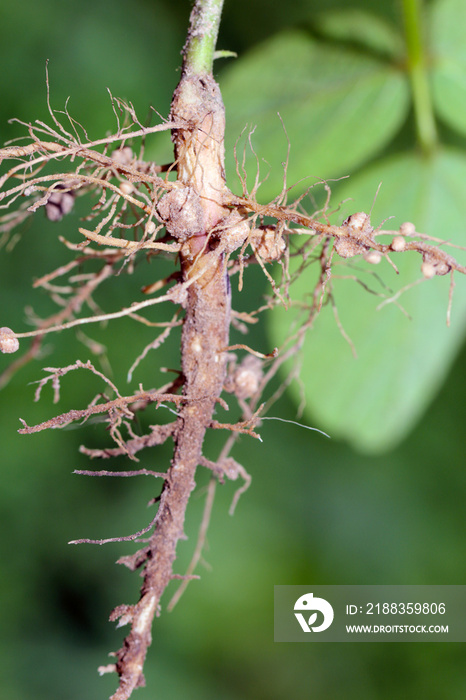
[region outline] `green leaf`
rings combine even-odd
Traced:
[[[387,22],[384,18],[357,8],[336,9],[318,15],[312,19],[312,25],[327,37],[337,41],[358,44],[370,49],[375,53],[379,55],[383,54],[396,58],[402,54],[404,48],[401,36],[395,27]]]
[[[466,44],[464,35],[466,24],[466,3],[462,0],[442,0],[433,6],[431,19],[432,27],[431,32],[434,63],[433,76],[433,95],[435,109],[445,122],[462,133],[466,133]]]
[[[287,181],[291,184],[307,177],[329,178],[345,175],[384,147],[401,125],[409,109],[409,89],[405,76],[391,65],[370,55],[344,48],[330,46],[317,42],[300,32],[280,33],[238,60],[222,74],[221,84],[227,115],[226,153],[232,153],[234,145],[244,128],[252,124],[257,126],[252,141],[258,156],[269,163],[274,174],[260,190],[261,199],[273,198],[281,191],[283,179],[280,165],[287,157],[287,140],[284,127],[291,143],[291,152]],[[248,165],[252,185],[256,172],[256,160],[251,155]],[[236,169],[232,158],[226,163],[231,173]]]
[[[451,326],[447,329],[446,322],[450,276],[424,280],[420,272],[421,259],[414,251],[391,255],[400,271],[399,279],[385,260],[376,268],[358,258],[352,259],[352,265],[334,265],[339,258],[335,255],[333,271],[334,299],[342,327],[353,343],[357,354],[356,360],[336,323],[331,305],[324,307],[307,338],[302,359],[302,379],[306,401],[307,421],[328,432],[335,438],[345,438],[362,450],[377,451],[391,448],[410,430],[438,389],[448,370],[464,334],[464,314],[466,310],[466,281],[457,273]],[[371,218],[374,226],[381,223],[383,214],[395,217],[383,227],[396,230],[407,219],[414,221],[418,231],[461,244],[466,211],[463,183],[466,179],[466,155],[452,151],[440,153],[427,163],[419,157],[406,154],[381,162],[377,166],[350,180],[340,196],[352,196],[351,211],[369,211],[378,182],[383,181]],[[281,310],[270,329],[273,345],[280,345],[287,336],[289,323],[298,313]],[[355,278],[385,297],[413,282],[422,281],[404,292],[399,301],[411,318],[407,317],[394,303],[375,309],[383,299],[367,292]],[[313,288],[312,275],[304,274],[292,288],[292,298],[308,302]],[[301,387],[293,386],[296,398],[301,399]]]

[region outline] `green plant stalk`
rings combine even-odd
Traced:
[[[197,0],[191,13],[190,20],[190,26],[187,39],[183,53],[184,57],[183,72],[189,74],[212,74],[214,55],[223,5],[224,0]]]
[[[412,89],[417,136],[422,149],[425,155],[430,155],[435,149],[437,142],[437,132],[431,97],[426,60],[426,54],[424,42],[422,0],[402,0],[402,6],[405,30],[407,57],[408,67]]]

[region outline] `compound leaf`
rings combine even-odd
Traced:
[[[232,154],[234,145],[245,127],[252,124],[257,127],[253,137],[253,146],[260,159],[265,159],[275,174],[259,190],[262,199],[273,198],[280,192],[282,185],[282,172],[279,164],[285,161],[287,152],[287,134],[292,147],[287,180],[289,184],[310,176],[330,178],[345,175],[384,147],[403,123],[409,108],[409,88],[405,75],[392,64],[371,54],[318,42],[302,32],[288,30],[262,44],[240,59],[224,72],[220,82],[228,116],[226,152]],[[252,181],[256,173],[256,160],[251,156],[248,169]],[[229,168],[234,172],[234,162],[230,157]]]
[[[407,433],[441,385],[464,335],[463,319],[466,308],[466,282],[457,273],[451,327],[447,328],[446,323],[450,276],[424,280],[420,271],[421,258],[415,252],[393,254],[393,259],[400,271],[399,278],[385,260],[377,267],[355,258],[333,268],[334,301],[342,327],[353,343],[357,356],[356,360],[337,324],[330,304],[323,308],[307,338],[302,357],[302,387],[294,386],[295,397],[299,402],[304,388],[307,420],[330,433],[334,438],[344,438],[363,450],[378,451],[392,447]],[[406,218],[415,221],[418,230],[461,245],[466,209],[463,184],[466,178],[466,155],[453,151],[442,151],[428,163],[416,155],[406,154],[388,159],[348,181],[347,191],[340,192],[341,196],[352,195],[352,211],[369,211],[377,184],[381,179],[382,187],[374,207],[372,222],[375,227],[387,213],[395,218],[383,227],[397,229]],[[292,307],[289,311],[281,310],[269,330],[273,344],[278,345],[284,341],[290,321],[297,313]],[[295,284],[294,298],[309,303],[314,281],[311,275],[304,274]],[[386,304],[376,312],[376,307],[402,287],[420,281],[404,292],[399,301],[410,317],[406,316],[395,303]],[[363,284],[375,293],[369,294]]]

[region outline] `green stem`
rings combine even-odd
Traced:
[[[190,18],[190,26],[187,41],[184,48],[184,55],[183,72],[191,74],[212,74],[214,55],[222,10],[224,0],[196,0]]]
[[[417,136],[423,151],[426,155],[432,154],[437,142],[437,132],[433,110],[426,61],[426,53],[424,44],[423,23],[422,0],[402,0],[402,5],[404,21],[408,64],[413,97]]]

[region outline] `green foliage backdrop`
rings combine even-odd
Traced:
[[[241,500],[234,519],[227,514],[234,486],[219,488],[200,582],[193,582],[173,612],[158,619],[147,669],[148,689],[137,690],[137,698],[309,698],[463,698],[466,690],[460,644],[391,644],[301,645],[273,644],[273,584],[332,583],[464,583],[465,444],[462,411],[466,386],[463,322],[466,309],[466,286],[457,279],[450,330],[445,325],[449,286],[437,278],[407,291],[402,300],[413,320],[393,305],[374,310],[381,300],[348,280],[339,280],[335,293],[341,320],[356,345],[357,361],[339,333],[329,309],[324,309],[308,342],[302,365],[307,404],[304,420],[330,432],[332,440],[284,423],[263,423],[263,444],[244,438],[234,454],[254,477],[251,488]],[[258,156],[270,163],[271,173],[258,195],[264,202],[280,192],[287,146],[279,112],[291,143],[289,185],[307,175],[322,178],[353,177],[334,185],[334,206],[350,197],[336,216],[370,208],[380,181],[382,186],[373,210],[374,223],[394,215],[394,229],[404,220],[414,220],[420,230],[465,244],[465,107],[464,8],[461,0],[438,0],[427,5],[426,26],[434,104],[441,146],[426,166],[416,139],[410,85],[404,69],[400,7],[397,2],[290,0],[286,3],[227,1],[219,48],[239,51],[238,60],[217,66],[228,112],[228,172],[234,177],[233,147],[246,124],[258,124],[252,140]],[[32,424],[56,413],[49,394],[33,405],[34,382],[42,376],[41,367],[88,359],[89,352],[70,331],[49,340],[49,355],[16,375],[0,396],[2,450],[0,620],[0,660],[3,695],[11,700],[99,700],[112,692],[114,678],[98,678],[95,669],[120,642],[120,634],[105,618],[115,605],[135,599],[139,581],[112,562],[131,549],[120,545],[72,548],[66,542],[77,537],[105,537],[133,532],[147,523],[144,503],[153,496],[150,480],[89,481],[70,472],[89,466],[78,445],[101,445],[106,435],[100,425],[18,437],[19,416]],[[21,133],[7,118],[46,119],[45,62],[49,58],[52,104],[62,110],[68,95],[71,112],[95,139],[114,125],[107,89],[132,102],[143,119],[150,104],[165,115],[178,75],[179,57],[190,8],[185,0],[148,0],[68,3],[27,1],[2,7],[0,30],[1,77],[0,126],[1,141]],[[66,258],[56,245],[56,234],[77,229],[78,215],[54,227],[39,217],[0,260],[1,324],[25,331],[24,307],[32,304],[36,313],[47,313],[48,301],[30,290],[30,282]],[[128,359],[128,339],[135,327],[128,320],[92,334],[107,347],[114,376],[120,381],[151,336],[136,337]],[[189,562],[202,512],[207,475],[201,472],[187,522],[188,541],[181,545],[179,571]],[[99,302],[110,312],[158,274],[142,268],[130,283],[122,276]],[[59,411],[83,406],[101,387],[71,375],[64,385]],[[149,385],[159,366],[174,364],[175,338],[152,365],[148,360],[134,380]],[[282,337],[283,315],[255,336],[254,343],[266,351]],[[266,292],[265,282],[259,277],[250,280],[237,302],[243,308]],[[274,408],[275,415],[294,419],[300,392],[296,387]],[[376,270],[384,285],[396,290],[401,283],[388,266]],[[353,273],[382,293],[368,266],[360,265]],[[418,263],[407,258],[402,284],[419,278]],[[170,458],[163,449],[144,457],[149,469]],[[154,154],[169,154],[167,137],[151,145]],[[217,435],[207,449],[218,452]]]

